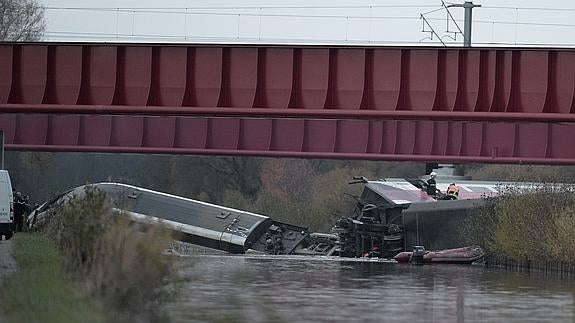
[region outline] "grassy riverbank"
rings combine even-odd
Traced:
[[[546,262],[565,263],[567,268],[575,264],[575,248],[572,243],[575,239],[575,197],[572,186],[560,186],[542,185],[534,190],[524,190],[513,188],[506,188],[498,198],[488,199],[485,205],[476,216],[471,218],[467,226],[470,243],[481,245],[492,259],[497,259],[503,263],[509,262],[514,264],[521,263],[531,266],[536,263],[538,267],[545,266]]]
[[[2,295],[5,312],[16,322],[155,322],[166,321],[163,305],[172,300],[175,295],[177,273],[172,259],[162,254],[171,240],[168,232],[158,225],[143,226],[132,223],[121,214],[115,213],[104,192],[89,187],[80,197],[71,198],[64,204],[53,208],[38,228],[39,233],[18,233],[15,238],[15,255],[19,268],[15,275],[8,279]]]
[[[18,265],[18,271],[7,278],[1,292],[2,309],[10,322],[44,322],[48,323],[85,322],[105,322],[105,317],[100,308],[85,296],[81,295],[75,285],[66,275],[62,268],[62,257],[51,240],[39,233],[19,233],[13,238],[14,248],[14,255]]]

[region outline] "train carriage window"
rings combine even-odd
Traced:
[[[220,214],[216,215],[216,217],[222,219],[226,219],[230,214],[231,216],[231,212],[227,211],[222,211]]]
[[[133,191],[129,193],[127,197],[129,198],[136,199],[142,194],[141,192],[137,191]]]

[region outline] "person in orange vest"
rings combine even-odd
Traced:
[[[458,199],[459,192],[459,188],[455,183],[451,183],[448,187],[446,194],[449,199],[454,199],[452,200]]]

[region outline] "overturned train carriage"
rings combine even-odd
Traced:
[[[336,237],[332,235],[310,234],[306,228],[272,220],[270,217],[173,195],[119,183],[98,183],[79,187],[64,193],[53,199],[34,211],[33,218],[42,217],[55,205],[75,196],[83,196],[87,187],[95,188],[106,193],[112,204],[115,212],[128,217],[135,222],[150,224],[160,223],[165,227],[173,231],[175,239],[197,245],[232,253],[244,253],[248,250],[271,254],[331,254],[335,248],[333,241]]]
[[[415,180],[393,179],[382,181],[368,181],[364,179],[357,182],[364,184],[364,188],[361,195],[356,198],[357,202],[352,214],[348,217],[339,218],[332,230],[339,236],[336,252],[345,257],[360,257],[364,256],[390,258],[402,251],[411,249],[416,245],[423,245],[429,249],[446,249],[459,247],[466,244],[463,229],[467,220],[480,205],[484,202],[480,197],[486,193],[496,193],[495,183],[470,182],[461,190],[465,192],[462,200],[448,201],[437,200],[422,191]]]

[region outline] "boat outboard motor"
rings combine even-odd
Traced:
[[[413,264],[418,265],[422,265],[424,264],[424,260],[423,258],[425,254],[425,248],[422,246],[414,246],[413,251],[410,258],[410,263]]]

